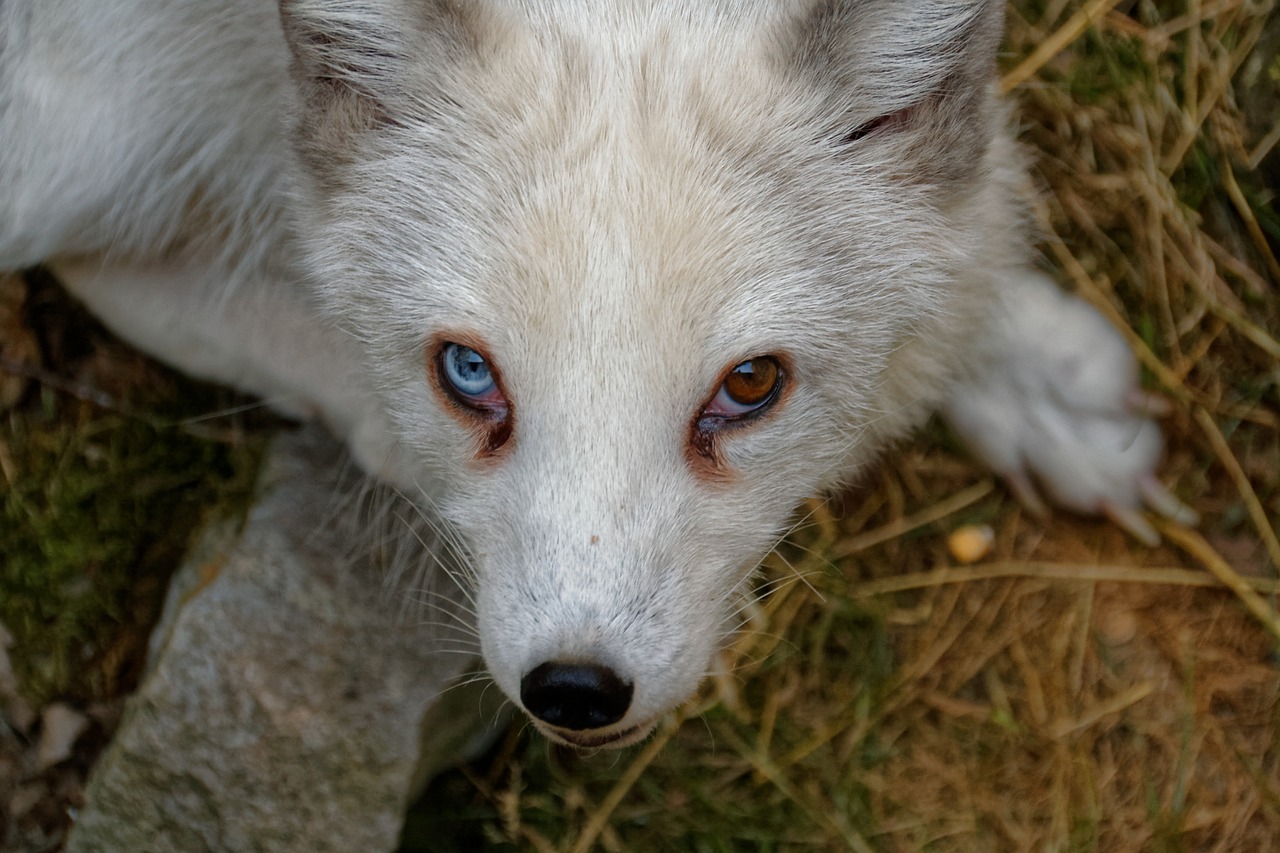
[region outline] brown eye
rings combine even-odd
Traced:
[[[779,370],[776,362],[768,358],[761,358],[744,362],[736,366],[730,373],[723,384],[724,390],[730,400],[742,406],[754,407],[763,403],[772,393],[777,382]]]
[[[787,384],[788,362],[783,356],[764,355],[745,360],[733,366],[724,377],[715,394],[699,413],[691,425],[688,448],[689,459],[694,471],[711,480],[723,480],[726,475],[717,452],[717,436],[724,431],[747,425],[763,416],[784,397],[783,391]]]
[[[743,362],[735,366],[726,377],[716,395],[703,411],[701,418],[712,418],[722,421],[730,421],[746,417],[762,411],[775,400],[782,385],[783,372],[777,359],[771,356],[761,356]]]

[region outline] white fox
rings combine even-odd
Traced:
[[[0,0],[0,269],[48,262],[107,324],[136,345],[191,373],[246,388],[295,413],[315,413],[345,438],[363,466],[419,500],[457,531],[470,548],[483,656],[496,683],[553,739],[580,747],[628,745],[693,692],[727,631],[743,584],[803,498],[849,480],[884,447],[938,409],[1026,501],[1040,488],[1072,510],[1107,512],[1145,539],[1155,534],[1139,511],[1188,514],[1153,478],[1161,436],[1140,405],[1134,361],[1119,335],[1091,309],[1032,273],[1018,191],[1024,177],[992,80],[1002,0],[279,0],[5,0]]]

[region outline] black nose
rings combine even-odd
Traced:
[[[521,681],[521,700],[530,714],[550,725],[575,731],[601,728],[617,722],[625,716],[633,694],[633,686],[623,681],[613,670],[599,665],[587,664],[545,662],[526,674]]]

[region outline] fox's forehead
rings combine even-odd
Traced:
[[[561,34],[552,51],[538,50],[527,61],[489,66],[468,90],[478,102],[465,112],[444,147],[455,145],[451,195],[457,206],[444,226],[470,229],[479,221],[487,232],[471,240],[439,241],[470,253],[484,268],[459,286],[474,286],[474,303],[537,332],[560,337],[602,323],[625,335],[626,326],[683,325],[692,336],[711,337],[726,325],[741,327],[749,316],[766,336],[772,324],[816,295],[806,274],[823,260],[823,236],[849,244],[838,213],[823,217],[823,204],[835,199],[830,173],[842,166],[805,125],[802,86],[786,80],[755,52],[706,40],[671,41],[656,27],[637,43],[586,46],[575,34]],[[521,91],[519,97],[504,96],[508,84]],[[724,54],[724,62],[702,61],[713,53]],[[630,49],[627,58],[608,55]]]
[[[718,5],[663,16],[664,4],[602,4],[606,9],[537,22],[534,11],[516,7],[480,26],[489,35],[444,70],[415,66],[420,100],[389,99],[404,112],[363,142],[331,208],[376,286],[339,295],[355,304],[348,316],[369,338],[395,332],[404,340],[458,330],[485,341],[496,357],[549,358],[558,353],[590,352],[617,365],[642,359],[700,366],[695,386],[739,357],[823,347],[845,361],[881,361],[948,276],[934,218],[918,187],[894,182],[910,165],[886,142],[851,153],[832,143],[822,87],[782,59],[783,48],[773,43],[777,7],[748,3],[736,19]],[[600,26],[600,16],[612,14],[614,27]]]
[[[503,39],[536,33],[539,49],[545,51],[557,42],[590,43],[597,52],[609,52],[611,60],[647,54],[656,46],[673,38],[696,51],[708,46],[725,49],[755,41],[761,36],[772,37],[803,9],[812,4],[811,0],[705,0],[693,4],[683,0],[503,0],[464,0],[457,5],[465,9],[478,45],[488,39],[495,45],[504,44]]]
[[[820,303],[833,298],[804,274],[812,259],[792,256],[792,247],[778,240],[747,200],[697,174],[676,175],[633,163],[631,175],[615,162],[604,162],[598,170],[560,172],[563,184],[517,200],[500,214],[506,239],[486,249],[486,271],[481,280],[467,283],[470,304],[481,307],[477,331],[489,341],[496,357],[517,358],[591,372],[632,369],[637,385],[646,370],[687,369],[689,382],[697,389],[737,361],[801,346],[822,313]],[[550,169],[539,180],[549,183],[557,178]]]

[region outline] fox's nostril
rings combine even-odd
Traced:
[[[587,664],[546,662],[526,674],[521,682],[521,701],[530,714],[549,725],[576,731],[600,728],[616,723],[624,717],[629,707],[633,693],[633,686],[623,681],[613,670],[599,665]]]

